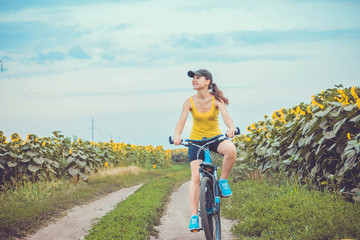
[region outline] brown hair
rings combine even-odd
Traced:
[[[224,103],[227,105],[229,105],[229,100],[224,96],[223,91],[219,89],[215,83],[213,83],[211,79],[209,80],[211,80],[209,85],[209,89],[213,90],[211,91],[212,95],[216,98],[215,99]]]

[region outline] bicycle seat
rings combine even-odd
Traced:
[[[204,165],[209,166],[213,166],[212,163],[208,162],[205,162],[205,161],[201,163],[200,166]]]
[[[212,172],[211,173],[214,171],[214,167],[211,163],[207,162],[202,162],[200,165],[200,167],[204,170],[208,172]]]

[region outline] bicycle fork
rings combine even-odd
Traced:
[[[215,209],[214,214],[218,214],[220,210],[220,191],[217,179],[217,166],[214,166],[214,174],[213,185],[215,201]]]

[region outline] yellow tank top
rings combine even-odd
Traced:
[[[200,140],[204,138],[202,137],[211,138],[221,134],[220,128],[219,127],[218,118],[219,110],[215,105],[215,97],[213,97],[212,104],[210,111],[205,113],[201,113],[196,110],[192,97],[190,97],[190,99],[192,106],[191,111],[193,119],[193,125],[190,136],[190,139],[195,140]]]

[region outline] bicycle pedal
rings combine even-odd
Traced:
[[[220,193],[220,197],[223,198],[228,198],[232,195],[225,196],[221,194]]]
[[[199,229],[195,229],[189,230],[192,232],[201,232],[199,231],[203,230],[203,228],[197,228]]]

